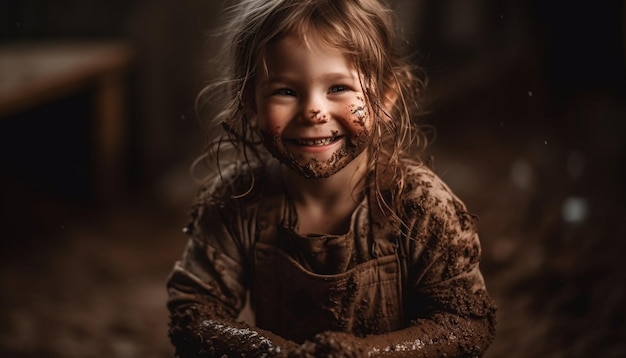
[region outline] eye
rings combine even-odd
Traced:
[[[335,85],[330,88],[329,93],[338,93],[346,91],[348,89],[347,86],[341,85]]]
[[[281,88],[276,90],[272,93],[275,95],[284,96],[294,96],[297,94],[292,89],[286,88]]]

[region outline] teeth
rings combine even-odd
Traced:
[[[334,141],[334,138],[327,138],[323,139],[319,139],[307,140],[300,139],[296,140],[297,143],[301,145],[310,146],[322,146],[330,144]]]

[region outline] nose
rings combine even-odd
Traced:
[[[311,95],[304,99],[302,110],[300,115],[304,123],[312,125],[329,122],[329,115],[327,111],[327,107],[323,99],[317,97],[313,95]]]

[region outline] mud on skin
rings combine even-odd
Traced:
[[[365,150],[371,141],[371,135],[369,130],[364,130],[351,138],[345,140],[343,147],[333,153],[332,157],[328,160],[323,162],[314,158],[310,159],[304,163],[293,156],[293,154],[281,148],[285,148],[280,135],[272,135],[266,132],[261,132],[264,144],[273,156],[281,162],[297,172],[304,177],[314,179],[327,178],[344,168],[349,162],[355,158]],[[359,123],[363,123],[363,119],[359,119]]]
[[[171,315],[170,332],[170,338],[177,348],[176,357],[192,358],[209,357],[282,357],[298,358],[339,357],[351,358],[368,357],[367,352],[359,348],[359,338],[346,333],[327,332],[316,335],[312,340],[299,345],[295,342],[284,340],[268,332],[236,322],[232,319],[214,319],[210,318],[222,315],[215,313],[221,311],[216,307],[202,309],[196,305],[183,309],[179,309]],[[232,347],[237,347],[237,353],[233,356]]]
[[[363,105],[356,106],[352,105],[351,108],[351,113],[355,118],[354,123],[356,123],[362,126],[363,127],[365,127],[365,120],[367,117],[367,108]]]
[[[304,177],[312,179],[328,178],[343,168],[365,150],[372,140],[372,132],[366,126],[366,121],[370,116],[362,97],[357,97],[359,104],[352,104],[347,108],[354,123],[362,129],[349,138],[345,138],[344,145],[339,150],[335,151],[330,159],[326,161],[320,161],[316,158],[312,158],[304,162],[298,159],[290,152],[286,149],[280,134],[273,134],[266,131],[260,131],[262,139],[264,145],[272,155],[282,163],[291,168]],[[312,119],[318,119],[320,123],[327,123],[329,119],[326,114],[321,115],[321,110],[310,110],[309,112]],[[337,136],[338,131],[332,131],[332,136]]]
[[[214,318],[224,315],[217,305],[202,307],[192,305],[186,308],[178,309],[171,315],[169,335],[176,348],[176,356],[185,358],[216,357],[231,357],[233,347],[237,347],[238,352],[236,356],[245,357],[287,357],[288,352],[296,350],[297,344],[280,338],[262,330],[251,327],[228,318]]]

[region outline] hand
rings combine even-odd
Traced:
[[[322,333],[317,334],[311,341],[307,341],[294,350],[289,353],[289,358],[313,358],[317,357],[340,358],[357,358],[367,356],[365,349],[362,346],[362,339],[348,333],[327,331]]]

